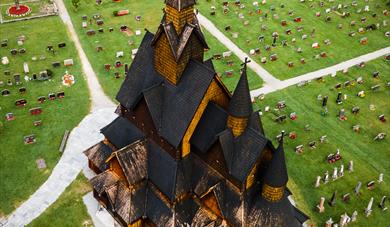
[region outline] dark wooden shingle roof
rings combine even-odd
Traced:
[[[141,140],[133,143],[123,148],[115,153],[117,157],[119,163],[124,173],[129,184],[132,185],[141,181],[142,180],[147,178],[147,146],[145,140]]]
[[[101,129],[101,133],[117,148],[120,149],[130,144],[135,141],[140,139],[144,137],[143,133],[135,126],[128,120],[126,118],[119,116],[112,122],[108,125]]]
[[[99,168],[100,171],[105,171],[107,168],[108,167],[105,161],[107,160],[107,159],[112,153],[113,152],[111,148],[102,142],[101,142],[97,144],[84,151],[84,153],[90,161],[92,161],[95,166]]]

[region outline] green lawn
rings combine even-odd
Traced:
[[[277,78],[282,79],[287,79],[322,68],[389,46],[389,39],[384,36],[390,25],[383,26],[383,19],[389,22],[389,18],[383,15],[382,11],[388,8],[385,1],[371,1],[357,0],[358,6],[354,7],[344,1],[336,0],[332,2],[324,1],[324,7],[319,7],[319,1],[306,1],[302,3],[298,1],[287,1],[279,0],[269,1],[263,6],[259,0],[259,8],[263,14],[257,14],[251,0],[240,0],[246,6],[243,10],[234,5],[234,1],[229,1],[229,13],[224,15],[222,3],[226,0],[199,0],[197,7],[203,15],[210,19],[221,31],[247,53],[252,49],[260,48],[261,53],[251,57]],[[340,3],[348,4],[350,6],[344,10],[350,12],[350,17],[342,18],[334,12],[327,14],[325,10]],[[374,23],[380,23],[380,28],[374,31],[370,31],[360,35],[357,31],[360,27],[365,27]],[[276,31],[281,35],[277,41],[277,46],[268,51],[264,50],[266,45],[271,45],[273,40],[271,34]],[[357,13],[357,9],[362,9],[366,5],[370,5],[370,12]],[[324,51],[328,57],[315,60],[314,56]],[[368,45],[360,45],[359,40],[363,37],[368,37]],[[273,63],[269,59],[270,54],[277,54],[279,59]],[[211,5],[216,7],[216,15],[211,17],[210,12]],[[317,41],[320,45],[320,49],[314,49],[310,46]],[[259,63],[262,56],[267,58],[267,64]],[[257,41],[260,34],[266,38],[264,42]],[[281,41],[286,39],[288,46],[282,48]],[[327,46],[323,43],[328,38],[333,43]],[[293,21],[297,17],[302,17],[302,22],[298,23]],[[292,69],[286,65],[290,61],[295,64]],[[281,26],[281,20],[287,20],[287,26]],[[356,20],[356,25],[352,28],[349,21]],[[356,32],[355,38],[347,35],[352,31]],[[304,51],[300,54],[295,51],[299,46]],[[331,17],[331,22],[325,22],[326,15]],[[292,35],[285,34],[286,29],[291,29]],[[300,64],[300,58],[305,58],[306,64]],[[368,20],[364,23],[359,22],[363,16]],[[236,32],[240,33],[236,39],[231,36]],[[261,31],[261,25],[267,26],[267,30]],[[296,31],[298,26],[304,27],[301,32]],[[301,38],[305,33],[308,37],[305,41]],[[226,26],[231,26],[231,31],[225,31]],[[321,13],[321,17],[314,16],[317,11]],[[337,28],[338,24],[343,24],[342,30]],[[241,12],[245,19],[238,19]],[[310,35],[315,27],[314,38]],[[275,6],[275,11],[270,10],[271,5]],[[288,15],[289,10],[293,10],[293,15]],[[244,26],[245,20],[249,21],[249,25]],[[278,15],[278,19],[273,18],[274,13]],[[296,43],[292,43],[292,38],[296,38]],[[372,17],[372,13],[376,13],[376,18]],[[284,8],[279,7],[284,2]]]
[[[8,214],[24,201],[47,179],[61,155],[58,150],[65,130],[70,130],[77,125],[88,112],[89,108],[88,90],[75,47],[68,37],[65,29],[59,17],[46,18],[0,25],[0,40],[8,39],[8,47],[0,47],[0,56],[7,56],[11,62],[8,66],[0,65],[0,79],[5,84],[0,88],[0,92],[7,88],[11,93],[8,97],[0,96],[0,194],[2,198],[0,202],[0,213]],[[33,81],[24,82],[23,63],[28,62],[31,78],[33,73],[38,73],[46,69],[52,70],[54,76],[45,82]],[[47,96],[50,92],[65,91],[65,98],[46,102],[39,104],[37,100],[39,96]],[[26,53],[12,56],[9,51],[14,48],[18,48],[16,40],[19,35],[26,35],[26,42],[22,47],[26,49]],[[76,82],[71,88],[63,87],[61,78],[66,69],[74,75]],[[35,133],[36,144],[24,145],[23,137]],[[43,111],[41,115],[31,116],[28,109],[40,106]],[[42,170],[37,169],[36,160],[41,158],[46,161],[47,168]],[[13,77],[14,73],[20,73],[23,84],[18,86],[14,82]],[[67,68],[63,65],[63,59],[73,58],[75,65]],[[23,107],[15,107],[15,101],[22,98],[27,100],[27,105]],[[48,44],[54,45],[57,52],[53,55],[45,50]],[[12,121],[5,121],[5,115],[10,112],[14,113],[16,119]],[[55,61],[61,62],[61,67],[53,68],[51,64]],[[25,87],[28,91],[24,94],[18,93],[19,87]],[[38,127],[33,126],[33,121],[42,120],[42,125]],[[66,47],[58,50],[57,44],[65,41]],[[4,75],[3,70],[10,70],[11,76]],[[7,85],[8,78],[14,83],[11,87]],[[45,56],[46,60],[39,60],[41,55]],[[33,56],[37,57],[38,61],[31,61]]]
[[[66,191],[59,197],[57,201],[53,204],[41,215],[31,223],[27,226],[35,227],[50,226],[55,226],[59,227],[66,226],[93,226],[92,221],[83,202],[82,197],[87,193],[91,191],[92,189],[87,179],[81,174],[72,183],[72,184],[66,188]]]
[[[301,87],[294,86],[274,93],[268,94],[263,101],[257,101],[255,106],[263,111],[262,121],[264,125],[266,134],[270,138],[275,138],[283,129],[288,133],[294,131],[298,134],[295,140],[285,138],[285,149],[290,180],[289,185],[299,206],[311,217],[317,226],[323,226],[326,220],[331,217],[334,221],[338,222],[342,213],[347,212],[350,216],[354,210],[358,210],[358,222],[353,226],[385,226],[390,218],[389,212],[382,212],[378,207],[381,197],[390,194],[390,148],[389,136],[390,132],[389,122],[390,110],[389,100],[390,96],[390,88],[385,86],[390,80],[390,63],[381,58],[366,64],[366,68],[360,69],[354,67],[350,69],[348,74],[339,73],[335,78],[326,77],[324,82],[313,81],[308,85]],[[328,170],[331,178],[334,166],[339,168],[342,163],[345,168],[345,176],[333,182],[323,184],[318,188],[313,188],[317,176],[323,176],[325,171]],[[327,203],[336,189],[338,193],[336,207],[331,207],[326,204],[325,213],[319,214],[316,210],[316,206],[319,202],[321,196],[325,197]],[[361,75],[365,83],[337,90],[333,88],[336,84],[355,79]],[[319,94],[329,96],[328,105],[329,115],[321,116],[321,101],[316,100]],[[377,181],[379,173],[384,173],[385,180],[372,191],[366,190],[366,184],[372,180]],[[343,159],[333,164],[327,164],[326,159],[328,154],[335,153],[337,148],[339,148]],[[283,123],[274,122],[275,117],[284,114],[288,115],[292,112],[296,112],[298,117],[295,121],[288,119]],[[364,217],[364,210],[371,197],[374,197],[373,214],[368,218]],[[358,197],[354,195],[353,190],[358,181],[362,182],[362,195]],[[335,103],[338,91],[348,95],[340,106]],[[346,108],[347,121],[340,121],[337,116],[341,108]],[[274,110],[277,102],[282,100],[286,102],[287,107],[282,111]],[[382,141],[374,141],[373,138],[380,132],[386,132],[387,138]],[[300,144],[304,144],[304,153],[299,155],[294,152],[294,148]],[[344,203],[341,198],[344,193],[351,193],[351,200],[349,204]],[[347,166],[350,160],[354,161],[354,172],[349,174]],[[352,125],[361,124],[361,133],[353,132]],[[321,144],[318,139],[323,135],[327,135],[329,142]],[[366,90],[366,98],[360,98],[355,95],[361,90]],[[353,115],[350,110],[355,106],[360,106],[360,113]],[[317,141],[317,148],[312,150],[307,144],[311,141]],[[387,122],[383,123],[378,120],[378,116],[382,114],[386,116]],[[380,79],[374,79],[371,74],[376,71],[380,71]],[[379,91],[375,92],[371,91],[371,86],[381,84]],[[377,107],[375,111],[369,111],[369,104],[373,104]],[[311,131],[304,131],[305,124],[310,124]],[[271,112],[263,112],[266,106],[271,106]]]
[[[115,96],[123,80],[124,67],[114,68],[109,71],[104,70],[104,64],[109,64],[114,65],[115,60],[121,60],[122,63],[131,63],[131,50],[137,48],[142,40],[145,28],[152,32],[156,31],[162,17],[162,9],[164,5],[162,0],[140,1],[136,1],[117,3],[110,1],[103,1],[103,5],[97,6],[94,2],[82,0],[79,8],[75,10],[70,1],[66,1],[65,3],[83,47],[93,67],[106,94],[114,99]],[[217,70],[230,89],[233,89],[238,79],[240,64],[240,60],[235,56],[230,57],[234,62],[233,68],[234,74],[230,79],[223,75],[225,71],[230,69],[225,60],[218,60],[214,61]],[[206,40],[211,48],[206,54],[206,58],[212,57],[215,54],[220,54],[227,49],[205,30]],[[251,88],[254,89],[261,87],[262,83],[261,79],[254,73],[250,70],[249,77]],[[93,19],[91,26],[89,20],[96,13],[100,13],[105,25],[98,26]],[[122,9],[129,9],[131,14],[120,17],[113,17],[113,11]],[[131,29],[134,34],[128,35],[119,31],[120,25],[126,25]],[[82,28],[82,15],[88,15],[88,28]],[[94,29],[98,34],[89,37],[85,32],[89,29]],[[116,51],[124,51],[124,58],[116,58]],[[114,77],[114,72],[118,72],[123,76],[118,79]],[[134,35],[136,30],[142,30],[142,35],[138,36]],[[100,52],[95,51],[97,46],[102,46],[104,50]],[[99,27],[104,28],[104,33],[99,33],[97,31]],[[141,21],[134,20],[137,15],[141,15]],[[107,32],[110,27],[114,28],[113,32]],[[129,45],[130,40],[133,44]]]

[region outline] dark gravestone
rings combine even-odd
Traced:
[[[327,203],[332,207],[335,205],[336,201],[337,191],[335,191],[332,196],[330,201]]]
[[[59,43],[58,46],[59,48],[63,48],[66,47],[66,43]]]
[[[61,65],[61,63],[59,62],[53,62],[52,65],[54,68],[60,67]]]
[[[65,97],[65,92],[63,91],[59,91],[61,92],[57,92],[57,98],[61,99]]]

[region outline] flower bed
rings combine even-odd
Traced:
[[[26,5],[20,5],[18,10],[14,4],[13,6],[9,7],[7,11],[7,15],[11,17],[22,17],[26,16],[31,13],[31,8]]]

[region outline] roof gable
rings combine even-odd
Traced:
[[[128,183],[132,185],[139,182],[147,177],[147,147],[145,141],[138,141],[132,144],[131,144],[116,152],[116,156]]]
[[[183,28],[180,34],[178,34],[172,22],[167,23],[161,23],[155,35],[151,44],[154,46],[161,36],[161,35],[165,34],[168,40],[169,45],[175,60],[177,62],[179,61],[184,51],[184,50],[192,35],[195,35],[197,39],[205,49],[209,48],[200,29],[198,25],[186,24]]]

